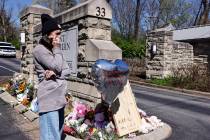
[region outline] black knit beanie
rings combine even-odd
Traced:
[[[57,24],[56,20],[47,14],[42,14],[41,16],[42,30],[42,36],[47,34],[55,30],[61,30],[61,26],[58,24]]]

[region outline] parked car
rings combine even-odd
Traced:
[[[3,56],[16,57],[16,50],[14,46],[11,45],[13,44],[6,42],[0,42],[0,56]]]

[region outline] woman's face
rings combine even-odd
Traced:
[[[56,30],[52,32],[51,32],[48,37],[49,38],[50,38],[53,40],[51,41],[57,44],[60,44],[60,37],[61,31],[60,30]]]

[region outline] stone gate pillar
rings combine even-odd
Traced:
[[[147,37],[146,60],[146,77],[150,79],[151,78],[163,78],[169,76],[173,74],[173,70],[183,67],[184,68],[188,65],[193,64],[194,57],[193,52],[193,46],[188,43],[174,41],[173,38],[173,32],[170,25],[169,26],[155,30],[152,31],[148,33]]]
[[[147,38],[147,43],[146,54],[147,58],[146,65],[146,77],[149,78],[163,78],[166,74],[167,76],[168,72],[165,66],[166,64],[165,51],[166,53],[165,49],[169,50],[170,49],[170,45],[169,47],[168,44],[172,38],[172,32],[163,30],[155,30],[157,31],[152,31],[148,33]]]
[[[23,73],[24,73],[27,79],[29,77],[33,79],[34,68],[32,54],[33,47],[35,42],[34,41],[34,36],[33,38],[34,30],[34,26],[41,21],[41,14],[44,13],[51,15],[52,15],[52,10],[49,9],[39,5],[32,5],[22,10],[20,14],[20,24],[21,32],[24,33],[25,33],[25,44],[21,44],[26,46],[25,53],[23,60],[21,62],[21,68]]]

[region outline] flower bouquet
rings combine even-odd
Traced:
[[[102,139],[107,140],[117,139],[118,137],[116,133],[116,130],[112,120],[110,120],[110,115],[107,109],[109,108],[102,106],[98,107],[97,106],[95,110],[89,106],[80,102],[76,101],[74,102],[73,103],[73,110],[65,119],[64,133],[81,139],[94,140]]]
[[[3,84],[3,87],[1,88],[3,91],[7,91],[10,95],[14,96],[18,101],[20,103],[28,107],[30,107],[31,103],[32,99],[33,101],[34,95],[34,87],[35,87],[33,83],[31,78],[30,77],[27,81],[25,78],[23,74],[15,74],[13,78],[7,82]]]

